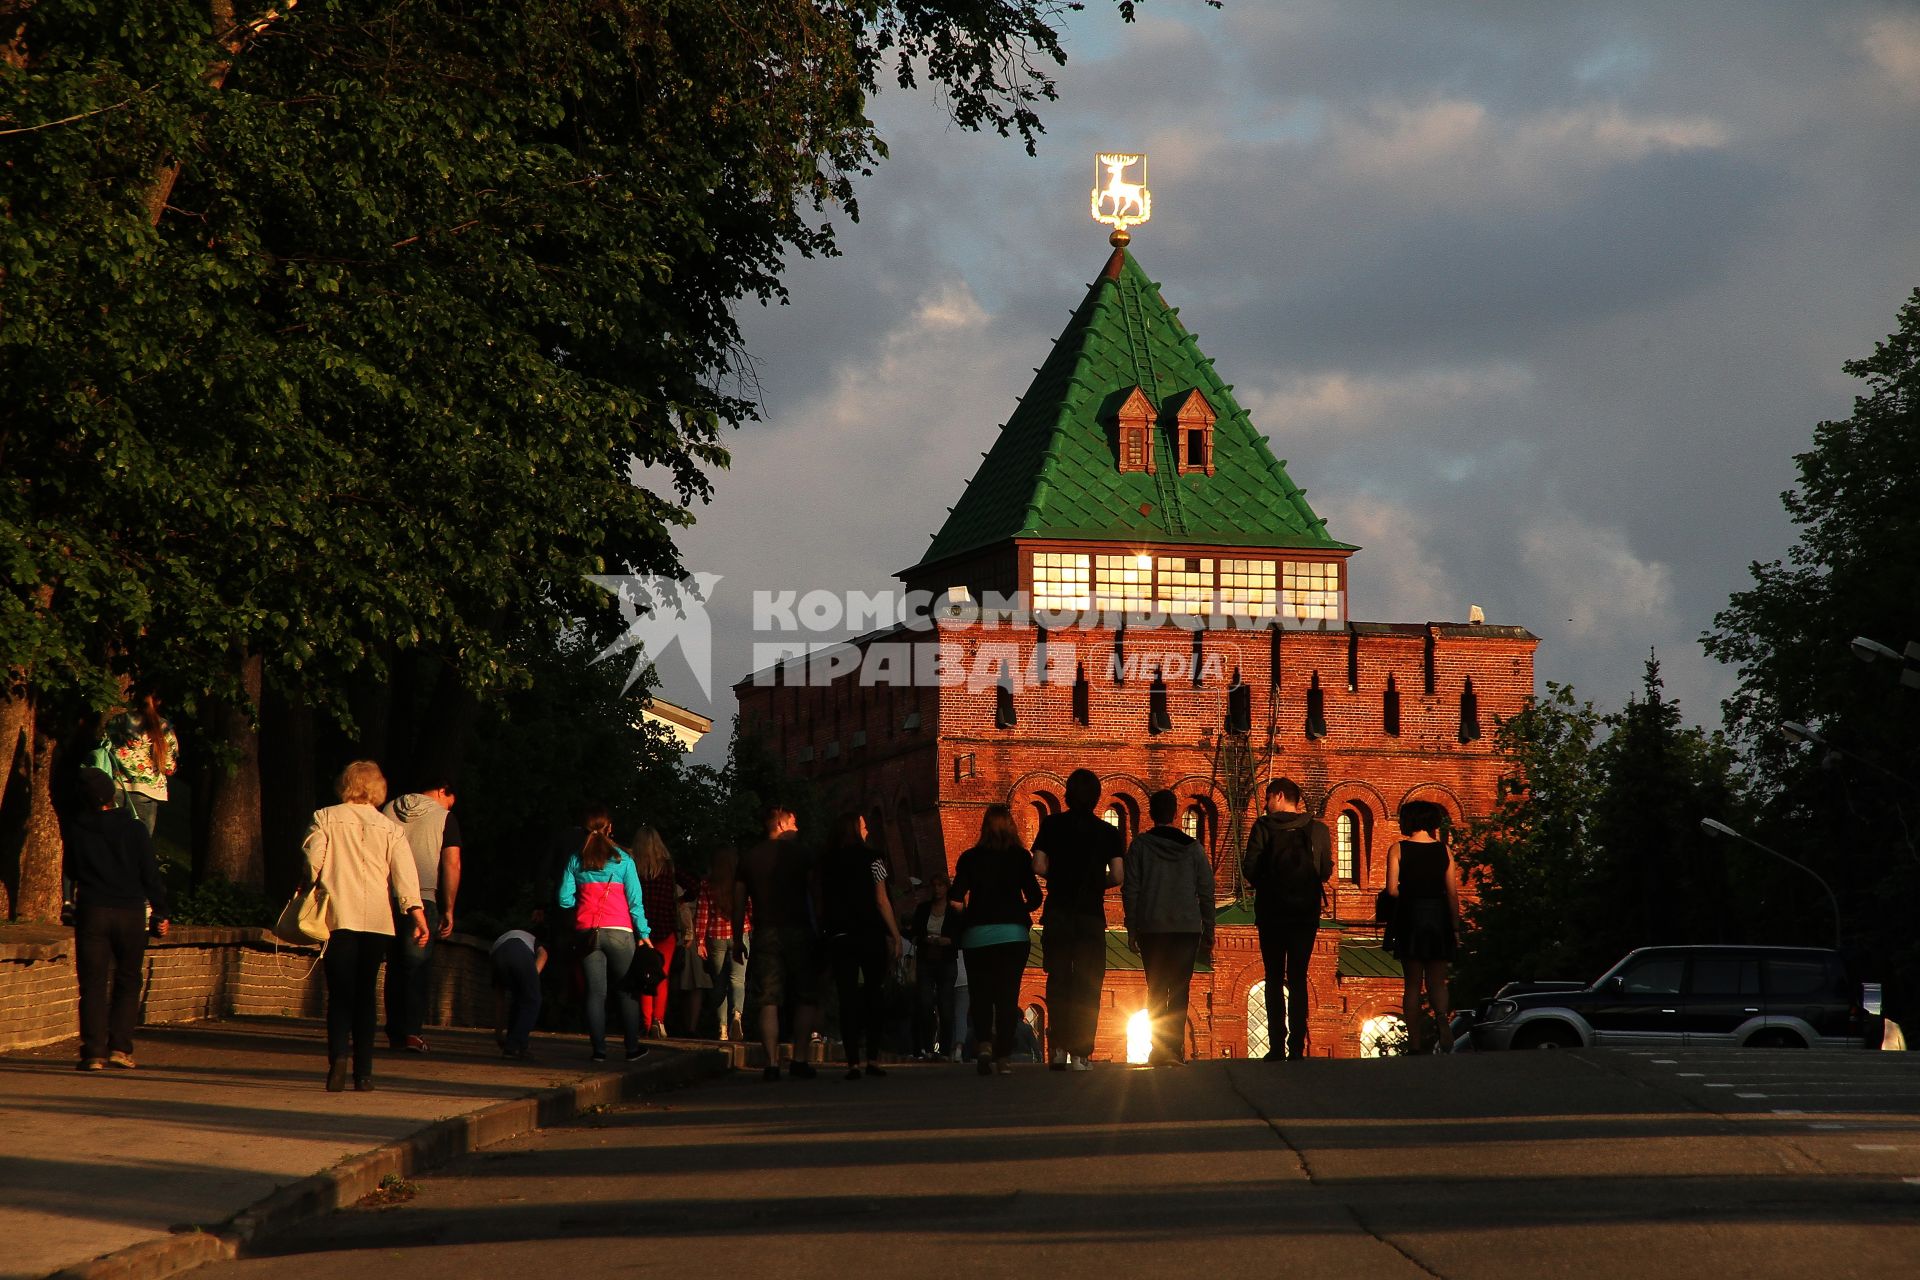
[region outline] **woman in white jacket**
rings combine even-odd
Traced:
[[[414,858],[399,826],[378,811],[387,794],[387,781],[375,761],[356,761],[346,766],[335,785],[341,803],[317,811],[303,844],[309,883],[317,881],[327,893],[333,928],[324,952],[329,1065],[326,1088],[336,1093],[345,1089],[350,1066],[355,1090],[371,1092],[377,1010],[376,993],[379,971],[395,932],[396,909],[410,919],[415,945],[426,946],[428,926],[420,895]]]

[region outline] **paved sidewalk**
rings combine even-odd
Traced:
[[[164,1237],[176,1226],[221,1224],[281,1188],[439,1121],[627,1068],[625,1061],[589,1064],[584,1037],[537,1037],[535,1064],[504,1059],[487,1031],[431,1029],[429,1055],[380,1052],[373,1093],[324,1091],[324,1028],[314,1020],[235,1019],[214,1023],[144,1029],[136,1036],[138,1070],[78,1073],[72,1041],[0,1057],[0,1277],[40,1277],[137,1243]],[[653,1052],[642,1066],[671,1055],[671,1048]]]

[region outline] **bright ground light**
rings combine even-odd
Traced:
[[[1132,1064],[1144,1064],[1148,1062],[1152,1045],[1151,1022],[1147,1011],[1142,1009],[1131,1015],[1127,1022],[1127,1063]]]

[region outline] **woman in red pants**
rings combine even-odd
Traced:
[[[666,1018],[669,983],[665,975],[670,974],[677,943],[674,926],[676,920],[678,899],[674,864],[663,840],[655,829],[643,825],[635,834],[632,849],[642,890],[644,909],[648,920],[666,922],[654,930],[653,942],[660,952],[663,976],[657,987],[639,994],[642,1024],[654,1038],[666,1038]]]

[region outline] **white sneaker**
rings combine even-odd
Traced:
[[[1070,1070],[1078,1072],[1086,1072],[1091,1070],[1091,1064],[1085,1056],[1070,1055]]]

